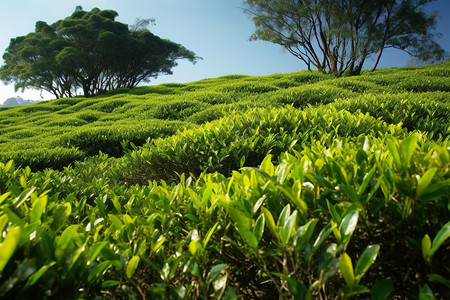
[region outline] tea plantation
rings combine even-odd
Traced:
[[[11,299],[408,299],[450,299],[450,63],[439,65],[378,70],[355,77],[337,78],[309,71],[260,77],[232,75],[184,84],[169,84],[118,90],[93,98],[76,97],[42,102],[33,105],[0,109],[0,298]]]

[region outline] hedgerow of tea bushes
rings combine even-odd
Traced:
[[[362,135],[355,138],[335,138],[329,146],[319,143],[312,143],[298,151],[283,152],[278,157],[266,156],[258,168],[246,167],[228,177],[217,173],[202,174],[197,180],[180,175],[179,184],[151,183],[141,186],[112,185],[103,180],[111,165],[105,157],[98,157],[59,172],[49,170],[32,174],[29,168],[16,170],[13,163],[0,164],[0,246],[2,251],[0,297],[28,298],[38,294],[48,297],[111,297],[165,299],[245,298],[318,299],[360,297],[384,298],[388,297],[405,298],[425,297],[433,291],[443,299],[449,295],[444,283],[450,272],[445,263],[448,259],[449,213],[448,206],[450,158],[446,144],[438,145],[427,141],[417,132],[403,139],[387,135],[380,138]],[[419,274],[405,281],[403,274]],[[76,180],[91,176],[91,180]]]
[[[344,106],[338,106],[352,112],[362,104],[352,101],[351,107],[345,108],[346,99],[356,97],[365,97],[363,93],[371,93],[375,99],[386,97],[379,93],[384,92],[393,94],[408,91],[414,96],[409,103],[398,105],[389,110],[371,106],[368,113],[382,115],[385,122],[403,122],[403,126],[409,130],[417,128],[430,132],[435,140],[448,135],[447,121],[436,115],[445,111],[447,103],[436,104],[446,97],[449,88],[448,63],[432,66],[379,70],[372,72],[366,72],[361,76],[355,77],[335,78],[316,72],[304,71],[288,74],[278,74],[256,77],[240,75],[233,75],[202,80],[186,84],[166,84],[148,87],[139,87],[129,91],[123,90],[114,95],[110,94],[87,99],[78,97],[48,101],[25,107],[0,108],[0,150],[4,161],[15,158],[13,152],[36,148],[49,149],[68,146],[57,142],[59,138],[69,136],[74,130],[79,133],[89,131],[93,128],[103,133],[92,135],[101,139],[104,135],[106,141],[88,139],[92,145],[81,145],[78,154],[96,155],[98,150],[118,156],[122,155],[120,144],[123,137],[129,142],[139,145],[147,139],[143,136],[148,131],[139,131],[140,124],[145,124],[155,117],[164,119],[181,120],[190,123],[201,124],[228,115],[230,111],[244,111],[257,107],[280,107],[287,104],[302,108],[312,105],[316,106],[334,101],[342,102]],[[407,116],[406,110],[397,116],[392,113],[405,105],[412,105],[413,100],[425,103],[422,108],[415,108],[418,114]],[[118,134],[103,134],[105,127]],[[101,148],[114,143],[110,150]],[[71,154],[66,158],[58,161],[70,161]],[[416,118],[419,113],[427,118]],[[30,160],[41,160],[27,155]],[[431,111],[437,105],[438,112]],[[443,92],[421,92],[430,90]],[[423,109],[431,109],[427,113]],[[77,151],[69,147],[70,151]]]
[[[414,93],[390,94],[366,94],[350,99],[338,101],[332,105],[339,109],[345,109],[351,112],[361,111],[363,113],[368,113],[376,118],[380,118],[384,121],[390,124],[395,124],[402,123],[402,126],[410,131],[419,130],[431,133],[435,139],[440,137],[447,138],[450,134],[450,94],[442,92],[430,92],[418,95]]]
[[[373,132],[374,136],[388,132],[401,135],[400,127],[392,126],[363,114],[351,114],[344,110],[338,111],[332,108],[309,108],[303,111],[291,107],[280,109],[255,109],[244,114],[235,113],[225,118],[207,124],[197,129],[181,131],[169,138],[155,140],[136,151],[128,153],[124,158],[124,165],[128,166],[124,178],[131,182],[139,182],[143,183],[149,180],[160,179],[171,181],[176,180],[176,174],[184,173],[196,176],[203,172],[219,172],[226,175],[243,166],[257,166],[267,154],[271,153],[276,156],[296,145],[301,148],[306,144],[314,142],[330,145],[335,137],[355,137],[368,132]]]
[[[343,89],[331,86],[319,85],[309,86],[311,85],[306,85],[298,87],[289,88],[279,92],[273,95],[271,99],[274,104],[286,104],[291,105],[298,108],[302,108],[311,105],[318,105],[330,103],[337,99],[351,97],[353,93]]]
[[[123,155],[124,151],[124,143],[129,144],[131,143],[137,146],[143,145],[147,140],[169,136],[181,129],[189,127],[188,123],[177,121],[148,120],[139,122],[134,125],[127,124],[123,125],[119,123],[112,126],[93,127],[84,127],[78,130],[74,130],[57,138],[53,144],[70,149],[77,149],[84,152],[88,156],[94,156],[100,151],[114,157],[119,157]]]

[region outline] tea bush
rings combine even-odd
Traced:
[[[71,149],[78,149],[82,151],[88,156],[94,156],[100,151],[114,157],[121,157],[124,153],[124,143],[131,143],[138,146],[142,145],[148,140],[172,135],[179,130],[190,125],[182,122],[172,121],[149,120],[132,126],[128,124],[124,125],[118,124],[112,127],[107,126],[103,127],[88,127],[65,134],[54,141],[54,146],[65,147]]]
[[[11,299],[49,298],[206,299],[347,299],[449,299],[450,226],[449,83],[449,63],[432,66],[365,71],[360,77],[335,78],[315,72],[301,72],[258,77],[231,75],[184,84],[169,84],[118,91],[90,99],[78,98],[47,101],[27,107],[0,108],[0,298]]]
[[[353,93],[343,89],[331,86],[316,85],[314,86],[305,85],[299,87],[289,88],[279,92],[273,95],[272,100],[274,103],[285,104],[290,104],[297,108],[301,107],[305,107],[309,105],[317,105],[330,103],[337,99],[351,97]]]
[[[172,181],[176,178],[176,173],[182,173],[198,175],[202,172],[219,172],[226,175],[245,165],[255,166],[260,163],[265,156],[270,153],[278,155],[296,144],[300,147],[305,143],[320,142],[329,145],[335,136],[347,137],[351,136],[355,137],[366,132],[372,132],[376,136],[381,132],[391,132],[401,136],[401,132],[398,127],[388,125],[367,115],[359,114],[351,114],[346,111],[326,108],[320,109],[307,109],[302,111],[291,108],[282,109],[256,109],[244,114],[235,113],[227,117],[205,125],[200,128],[180,132],[169,138],[157,140],[126,156],[126,164],[132,172],[124,175],[127,180],[143,183],[150,179],[161,179]]]
[[[436,138],[440,136],[444,138],[448,138],[450,134],[450,94],[442,92],[435,92],[418,95],[414,93],[390,94],[368,94],[344,101],[338,101],[333,105],[339,109],[345,109],[354,112],[360,111],[364,113],[368,113],[376,118],[380,118],[387,123],[394,124],[402,123],[402,126],[406,128],[410,131],[419,130],[429,132]]]
[[[50,169],[33,174],[29,168],[16,168],[12,161],[0,165],[0,224],[2,247],[0,295],[6,298],[28,298],[38,295],[60,298],[108,296],[160,299],[221,298],[274,298],[321,299],[372,296],[375,300],[381,297],[410,298],[420,296],[430,295],[432,289],[442,299],[449,295],[444,283],[449,271],[445,266],[450,254],[445,249],[449,235],[449,155],[447,145],[435,145],[416,133],[400,140],[388,134],[377,137],[361,135],[354,138],[336,137],[329,146],[314,142],[298,151],[282,152],[278,157],[266,156],[259,166],[243,168],[227,177],[217,173],[203,173],[197,180],[180,175],[178,184],[150,182],[141,186],[130,186],[119,184],[114,161],[103,156],[92,158],[59,172]],[[401,274],[419,274],[414,279],[405,281]]]

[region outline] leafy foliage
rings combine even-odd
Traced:
[[[171,74],[171,69],[177,65],[176,60],[181,59],[187,59],[194,63],[200,58],[179,44],[159,38],[144,27],[136,26],[130,30],[126,24],[115,21],[118,13],[111,10],[101,10],[94,8],[90,13],[78,8],[72,15],[51,25],[41,21],[37,22],[35,32],[11,40],[10,44],[4,55],[5,64],[0,71],[1,78],[7,82],[15,81],[17,88],[30,88],[43,89],[53,94],[56,98],[77,96],[77,90],[81,89],[86,97],[103,93],[116,89],[124,91],[134,88],[141,82],[148,82],[152,77],[156,77],[160,74]]]
[[[445,52],[435,41],[435,37],[432,31],[436,18],[435,14],[427,15],[420,9],[430,1],[411,0],[395,1],[338,0],[302,1],[274,0],[246,0],[244,10],[252,19],[255,24],[256,30],[251,39],[268,41],[281,46],[291,54],[302,61],[310,69],[312,64],[319,71],[340,76],[345,73],[354,74],[360,73],[368,56],[379,54],[373,70],[375,70],[385,48],[393,48],[405,51],[421,60],[433,62],[445,60]]]
[[[415,69],[383,70],[356,78],[331,79],[323,74],[304,72],[255,78],[235,75],[180,85],[175,84],[145,88],[138,94],[125,90],[102,97],[61,99],[34,105],[38,109],[10,108],[0,111],[0,145],[2,152],[0,169],[0,298],[28,299],[38,294],[48,298],[236,299],[241,298],[292,299],[366,298],[449,298],[449,228],[450,160],[448,136],[448,95],[444,90],[406,91],[398,77],[421,76],[426,79],[444,73],[449,64]],[[371,80],[376,76],[392,79],[392,85],[387,86]],[[207,116],[211,116],[211,123],[201,123]],[[438,83],[446,89],[448,80]],[[403,274],[415,274],[406,280]]]

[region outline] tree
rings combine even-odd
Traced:
[[[171,74],[172,68],[176,66],[179,59],[187,59],[194,64],[199,58],[191,51],[179,44],[160,38],[149,31],[147,27],[153,20],[138,20],[136,25],[130,26],[116,21],[117,12],[110,10],[101,10],[95,8],[89,12],[84,11],[81,7],[77,7],[72,15],[51,25],[41,21],[36,23],[35,31],[27,35],[12,39],[3,57],[5,62],[0,71],[0,78],[6,83],[15,82],[16,89],[34,88],[48,91],[58,98],[75,96],[80,89],[86,97],[103,93],[116,88],[132,88],[143,82],[147,82],[161,74]]]
[[[309,69],[313,66],[322,72],[340,76],[346,71],[353,74],[359,74],[367,58],[373,55],[377,55],[375,64],[371,70],[375,70],[385,49],[392,48],[403,50],[413,56],[424,60],[432,58],[441,59],[445,52],[435,41],[435,36],[431,32],[435,25],[436,14],[427,15],[420,9],[433,0],[245,0],[244,5],[244,11],[252,17],[256,27],[255,33],[251,36],[252,40],[264,40],[280,45],[290,53],[305,63]]]

